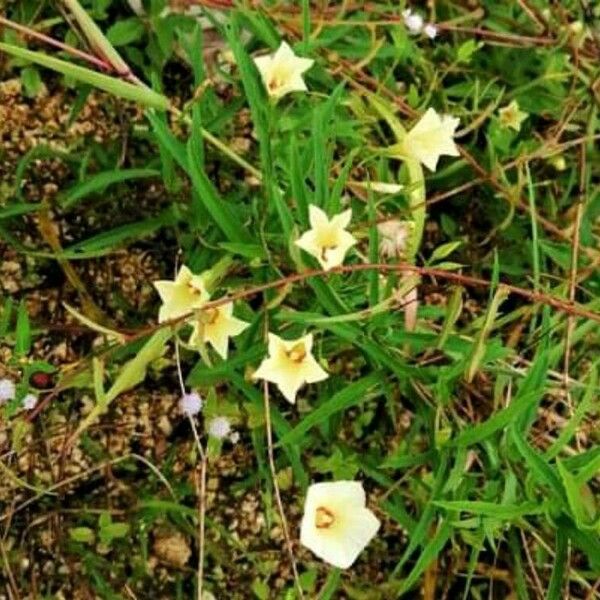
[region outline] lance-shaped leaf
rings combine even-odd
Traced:
[[[171,328],[161,328],[152,335],[136,356],[124,365],[109,390],[98,397],[96,405],[80,424],[70,441],[69,446],[106,411],[111,402],[124,392],[136,386],[143,381],[150,363],[162,355],[166,344],[172,333]],[[98,372],[94,372],[95,378],[94,384],[97,392],[103,388],[98,380]],[[95,368],[99,368],[96,363]]]
[[[168,99],[148,88],[123,81],[115,77],[108,76],[54,57],[8,44],[0,43],[0,50],[18,58],[30,61],[41,66],[45,67],[122,98],[133,101],[145,106],[161,110],[166,110],[170,107]]]
[[[129,67],[95,22],[87,13],[79,3],[78,0],[63,0],[63,2],[71,12],[89,43],[95,51],[99,53],[121,74],[130,73]]]

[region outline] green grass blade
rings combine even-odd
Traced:
[[[247,230],[242,227],[240,219],[234,215],[231,209],[221,198],[201,167],[202,162],[201,141],[200,132],[196,132],[188,141],[187,154],[190,175],[196,192],[200,201],[211,216],[215,223],[230,242],[250,242],[251,240]]]
[[[127,64],[106,37],[99,27],[78,2],[78,0],[61,0],[66,5],[73,15],[91,46],[95,50],[102,56],[118,71],[122,73],[130,72]]]
[[[111,185],[134,179],[141,179],[161,176],[156,169],[116,169],[98,173],[88,178],[81,183],[76,185],[66,192],[60,203],[64,209],[70,208],[81,200],[92,194],[102,192]]]
[[[402,584],[399,594],[403,594],[412,588],[416,584],[423,573],[431,563],[437,558],[444,548],[452,533],[453,528],[449,520],[445,520],[441,525],[435,534],[424,548],[410,572]]]
[[[48,55],[40,52],[32,51],[5,43],[0,43],[0,50],[15,57],[31,62],[50,69],[121,98],[132,101],[144,106],[160,110],[168,110],[169,102],[167,98],[147,88],[132,84],[115,77],[111,77]]]
[[[504,521],[513,521],[525,516],[532,515],[543,514],[548,508],[547,503],[540,503],[532,501],[517,505],[510,505],[481,501],[468,501],[459,500],[455,501],[438,501],[434,502],[435,505],[450,511],[463,512],[468,512],[473,514],[501,519]]]
[[[284,436],[280,441],[281,444],[291,444],[298,443],[306,433],[316,426],[324,423],[333,415],[359,404],[369,399],[371,389],[382,382],[382,376],[378,373],[373,373],[343,388],[329,399],[321,404],[300,421],[298,425]]]
[[[555,551],[554,564],[546,595],[546,600],[561,600],[565,597],[563,593],[563,584],[566,571],[568,567],[568,557],[569,539],[568,534],[560,527],[556,530],[555,543]]]

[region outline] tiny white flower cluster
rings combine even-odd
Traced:
[[[203,405],[203,400],[198,392],[192,391],[193,392],[186,393],[182,395],[179,401],[179,408],[182,414],[188,417],[193,417],[200,413],[202,409]]]
[[[17,391],[15,383],[11,380],[7,378],[0,379],[0,406],[1,406],[15,399]],[[34,393],[28,393],[21,399],[21,405],[24,410],[32,410],[37,406],[38,398]]]
[[[239,433],[235,432],[232,428],[230,420],[226,417],[222,416],[218,416],[209,420],[207,426],[207,431],[210,436],[222,440],[227,438],[234,444],[239,441]],[[191,391],[182,395],[179,401],[179,409],[182,414],[190,418],[192,418],[199,414],[203,408],[204,402],[199,393],[195,391]]]
[[[402,14],[405,26],[411,34],[416,35],[423,33],[432,40],[436,38],[438,34],[438,29],[433,23],[425,23],[423,18],[420,14],[414,13],[411,9],[407,9],[402,12]]]
[[[0,404],[3,404],[14,399],[16,393],[16,389],[15,385],[13,381],[7,378],[0,380]]]

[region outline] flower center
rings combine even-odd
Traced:
[[[281,66],[276,66],[273,70],[269,78],[268,84],[268,88],[271,92],[275,91],[284,86],[285,82],[289,79],[290,75],[288,71],[285,67]]]
[[[288,352],[287,350],[287,355],[293,362],[298,363],[302,362],[306,356],[306,350],[304,344],[300,342],[292,347]]]
[[[191,283],[188,283],[187,285],[189,293],[195,295],[200,295],[202,292],[202,290]]]
[[[206,324],[214,324],[217,320],[219,316],[219,312],[217,308],[208,308],[202,312],[203,318],[203,322]]]
[[[327,245],[323,245],[321,249],[321,257],[324,262],[328,259],[327,253],[330,251],[334,251],[337,247],[337,245],[331,244]]]
[[[315,524],[318,529],[328,529],[333,525],[335,521],[335,517],[333,513],[325,507],[321,506],[316,509],[316,513]]]

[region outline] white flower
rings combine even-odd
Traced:
[[[408,157],[419,161],[432,171],[436,170],[437,163],[441,155],[458,156],[459,152],[453,137],[460,120],[446,115],[440,116],[433,108],[429,108],[413,128],[408,132],[400,143],[394,147],[399,151],[400,156]]]
[[[297,392],[305,383],[314,383],[326,379],[329,375],[317,362],[311,353],[313,342],[313,335],[309,334],[301,338],[287,341],[274,334],[269,333],[268,352],[269,356],[263,360],[257,371],[253,375],[253,379],[262,379],[276,384],[286,399],[291,403],[295,403]]]
[[[422,31],[424,22],[422,16],[416,13],[414,13],[409,9],[402,11],[402,13],[405,25],[411,34],[418,34]]]
[[[345,569],[350,567],[361,552],[376,534],[380,526],[379,520],[366,506],[365,492],[360,482],[350,481],[337,481],[337,482],[313,484],[309,487],[305,503],[300,536],[301,543],[325,561],[339,568]]]
[[[351,208],[333,217],[329,220],[325,212],[315,205],[309,205],[309,219],[311,228],[307,231],[294,243],[317,259],[323,269],[328,270],[342,264],[349,248],[356,244],[357,240],[344,229],[349,225],[351,218]]]
[[[278,99],[291,92],[298,91],[306,91],[307,88],[302,76],[314,64],[314,60],[303,58],[296,56],[291,48],[286,42],[282,42],[278,50],[273,54],[255,58],[254,61],[260,74],[269,96]]]
[[[16,391],[15,385],[13,381],[9,379],[5,378],[0,380],[0,405],[6,402],[14,399]]]
[[[438,28],[433,24],[429,23],[427,24],[426,24],[423,30],[424,34],[432,40],[436,38],[438,34]]]
[[[208,422],[207,428],[209,435],[215,438],[219,439],[223,439],[229,436],[231,432],[231,425],[230,420],[223,416],[218,416],[220,417],[215,417]]]
[[[405,252],[413,224],[408,221],[401,221],[396,219],[392,219],[387,221],[379,223],[377,227],[379,235],[379,251],[382,257],[387,258],[395,258],[399,257]]]
[[[200,395],[196,392],[192,391],[183,395],[182,396],[179,401],[179,408],[182,413],[187,416],[191,417],[197,415],[201,410],[203,405],[203,401]]]
[[[227,303],[216,307],[203,310],[197,315],[194,325],[194,328],[189,340],[189,344],[196,347],[203,343],[207,342],[211,344],[216,351],[223,359],[227,359],[229,338],[237,335],[243,332],[250,324],[232,316],[233,307],[233,303]]]
[[[521,111],[517,101],[513,100],[511,103],[499,110],[499,119],[502,125],[505,127],[511,128],[516,131],[520,131],[521,125],[528,117],[528,113]]]
[[[35,394],[31,393],[28,393],[22,400],[22,405],[23,409],[28,410],[32,410],[36,407],[38,402],[38,398]]]
[[[162,301],[162,305],[159,311],[159,323],[181,317],[202,306],[209,298],[202,276],[194,275],[188,267],[182,265],[174,281],[165,280],[155,281],[153,284],[157,290]]]

